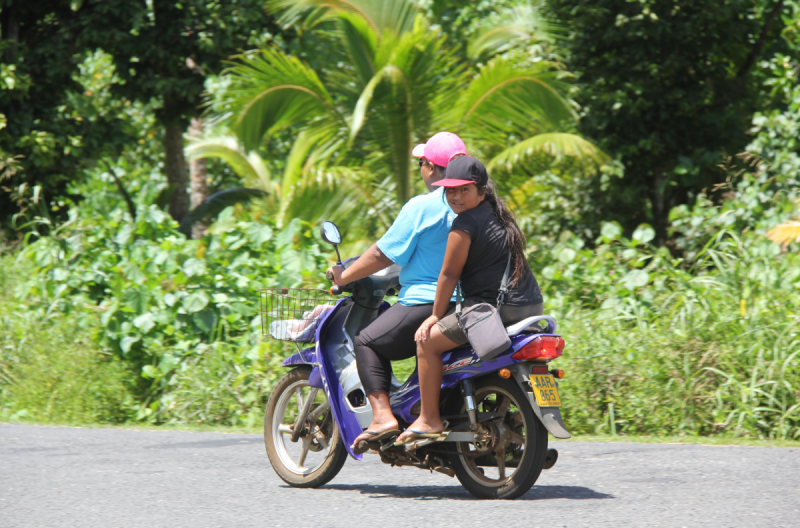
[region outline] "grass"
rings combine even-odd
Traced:
[[[560,264],[547,287],[548,312],[556,315],[567,344],[564,355],[552,364],[568,373],[560,385],[566,425],[579,439],[697,442],[696,438],[751,445],[792,445],[800,439],[800,260],[797,255],[777,255],[771,245],[734,241],[710,254],[706,267],[690,273],[667,262],[649,269],[653,279],[629,291],[619,285],[630,265],[626,259],[603,263],[599,251]],[[12,287],[23,273],[8,255],[0,258],[0,421],[67,424],[164,424],[184,430],[189,426],[212,431],[217,426],[247,432],[260,430],[265,402],[274,384],[287,370],[278,365],[288,352],[263,341],[256,333],[245,333],[236,341],[189,346],[177,367],[147,381],[123,359],[102,349],[95,338],[101,327],[93,317],[32,308],[13,299]],[[396,375],[402,382],[414,368],[413,358],[395,364]]]
[[[70,315],[33,309],[13,298],[12,289],[23,272],[9,256],[2,256],[0,260],[0,420],[30,420],[53,423],[120,423],[131,418],[136,404],[133,389],[135,378],[123,361],[104,352],[92,339],[93,327],[87,327]]]

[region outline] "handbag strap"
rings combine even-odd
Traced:
[[[457,320],[460,324],[460,318],[462,314],[462,305],[461,301],[462,295],[460,283],[460,280],[459,280],[456,287],[456,310],[455,315],[456,313]]]
[[[497,308],[499,309],[503,303],[508,292],[508,281],[510,269],[512,255],[510,252],[500,287],[497,300]],[[455,313],[457,318],[459,321],[462,313],[462,299],[461,282],[459,279],[456,289],[456,309]]]
[[[512,253],[509,251],[509,256],[499,291],[497,301],[498,310],[503,303],[508,292],[508,281],[511,262]]]

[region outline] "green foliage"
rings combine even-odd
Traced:
[[[647,242],[653,239],[655,231],[645,225],[635,231],[633,240],[622,238],[620,226],[606,223],[599,246],[594,250],[584,249],[582,241],[573,237],[553,247],[542,259],[546,265],[541,272],[549,312],[557,316],[568,344],[558,365],[568,372],[561,386],[568,427],[577,433],[666,434],[695,435],[725,434],[786,439],[800,439],[800,323],[795,315],[800,307],[800,261],[795,254],[780,255],[780,247],[755,234],[738,237],[732,232],[722,230],[687,270],[664,249],[654,250]]]
[[[569,38],[564,42],[565,63],[577,74],[581,89],[576,99],[582,107],[581,131],[624,165],[624,178],[612,181],[608,191],[594,195],[595,205],[603,210],[605,219],[619,221],[629,231],[643,221],[655,226],[660,244],[665,242],[669,211],[675,206],[692,202],[702,190],[724,181],[725,174],[716,168],[724,158],[744,150],[751,118],[763,99],[761,84],[767,76],[754,59],[770,59],[777,53],[787,54],[794,48],[783,28],[790,24],[791,4],[747,0],[658,2],[651,0],[549,0],[554,16],[569,26]],[[773,6],[784,8],[774,20],[770,15]]]
[[[260,423],[265,399],[283,370],[278,364],[292,350],[261,338],[256,289],[272,286],[321,287],[328,249],[317,246],[316,227],[321,219],[341,220],[351,243],[372,242],[391,222],[401,202],[422,189],[409,155],[412,145],[445,127],[463,135],[470,150],[486,161],[529,237],[529,258],[568,345],[557,365],[568,372],[561,386],[567,424],[575,433],[725,435],[800,439],[800,343],[797,339],[800,255],[765,240],[764,233],[796,213],[799,168],[798,4],[733,0],[718,4],[548,0],[547,20],[536,2],[505,0],[460,4],[449,2],[276,0],[269,5],[293,38],[283,40],[258,1],[239,3],[194,0],[172,5],[110,1],[12,3],[0,0],[3,37],[0,77],[0,173],[3,215],[29,207],[16,221],[26,244],[15,260],[0,256],[0,419],[77,423],[204,423],[253,426]],[[247,185],[268,191],[270,196],[223,210],[202,240],[186,240],[162,209],[172,190],[161,175],[162,133],[155,126],[197,115],[203,85],[208,91],[210,134],[187,149],[190,158],[208,158],[211,192]],[[260,48],[237,56],[225,75],[214,77],[223,59],[243,46]],[[576,112],[583,132],[598,139],[616,162],[576,132]],[[130,214],[115,181],[127,190],[137,217]],[[414,359],[395,365],[399,378],[413,370]],[[11,13],[22,23],[15,43]],[[579,74],[580,93],[566,69]]]
[[[184,121],[191,116],[198,115],[206,75],[217,73],[222,67],[221,62],[241,49],[265,44],[277,30],[259,0],[245,0],[232,3],[212,0],[191,0],[180,2],[163,2],[156,5],[150,2],[131,2],[124,0],[85,0],[76,11],[76,24],[80,29],[80,42],[88,48],[101,48],[113,57],[120,80],[114,87],[115,94],[124,98],[146,102],[156,98],[161,104],[157,112],[160,122],[167,123]]]
[[[30,272],[30,267],[16,265],[12,256],[0,256],[0,382],[0,421],[30,420],[54,423],[115,423],[124,422],[134,417],[136,404],[133,391],[135,376],[124,362],[104,352],[91,338],[98,323],[97,318],[80,318],[36,308],[26,303],[17,301],[12,294],[12,286]]]
[[[75,24],[75,14],[65,2],[44,1],[21,3],[2,2],[0,16],[3,20],[0,68],[0,189],[0,222],[8,225],[13,214],[32,208],[35,214],[59,214],[70,181],[103,155],[114,159],[141,133],[148,133],[143,127],[131,128],[134,111],[128,100],[111,97],[108,86],[117,80],[108,56],[82,47]]]
[[[593,171],[608,159],[597,147],[574,133],[575,110],[568,99],[568,77],[558,64],[522,54],[497,54],[503,46],[482,47],[490,60],[484,65],[459,60],[457,39],[447,35],[414,4],[406,0],[339,2],[283,0],[269,3],[269,9],[281,17],[279,21],[298,30],[300,50],[307,41],[330,50],[329,55],[295,54],[272,47],[239,56],[223,77],[227,80],[211,105],[238,138],[241,148],[232,151],[221,143],[208,153],[231,161],[243,175],[253,173],[256,166],[241,162],[251,150],[258,149],[264,159],[274,143],[291,139],[292,144],[279,168],[283,174],[270,182],[279,201],[279,223],[307,211],[301,206],[310,195],[317,204],[337,201],[328,218],[371,235],[386,227],[401,205],[424,188],[409,156],[413,146],[444,128],[463,135],[471,153],[486,159],[490,168],[497,167],[496,177],[506,178],[512,171],[561,165],[566,160]],[[543,32],[532,32],[526,42],[542,37]]]
[[[260,348],[257,288],[277,286],[317,285],[324,263],[310,226],[296,219],[279,231],[271,224],[236,219],[232,207],[223,211],[202,240],[185,240],[170,217],[154,206],[140,206],[135,224],[118,208],[106,216],[75,208],[70,211],[70,221],[52,229],[52,234],[29,244],[20,256],[35,272],[17,286],[17,296],[48,314],[61,313],[80,320],[103,350],[110,351],[141,376],[136,383],[140,403],[138,419],[164,420],[169,412],[159,412],[159,398],[186,379],[187,365],[197,363],[196,356],[211,353],[230,364],[229,355],[255,363],[264,351]]]

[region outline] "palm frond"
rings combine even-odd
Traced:
[[[559,160],[565,157],[571,157],[583,164],[591,164],[595,167],[610,162],[609,156],[589,141],[577,135],[568,133],[544,133],[524,140],[506,149],[491,159],[487,166],[490,170],[499,167],[512,171],[516,166],[528,163],[541,162],[542,157],[546,158],[545,162],[540,164],[544,167],[551,165],[553,160]]]
[[[505,52],[520,47],[529,46],[534,43],[553,41],[555,25],[541,14],[541,6],[537,3],[530,2],[526,4],[511,6],[499,11],[496,16],[487,17],[478,24],[477,31],[468,44],[468,56],[473,59],[477,58],[482,55],[493,55]]]
[[[500,56],[489,62],[471,82],[457,106],[462,128],[467,137],[473,136],[477,141],[489,141],[499,146],[505,146],[509,137],[529,137],[538,133],[563,130],[566,123],[573,123],[577,116],[566,95],[569,86],[561,80],[563,74],[555,69],[556,65],[544,61],[532,64],[523,63],[508,57]]]
[[[286,127],[316,119],[343,120],[336,110],[331,97],[314,70],[296,58],[291,57],[276,49],[267,48],[254,55],[240,55],[227,72],[232,82],[226,94],[224,104],[232,110],[231,127],[247,151],[254,150],[266,136]]]
[[[237,174],[242,177],[246,184],[250,186],[258,184],[267,192],[274,192],[273,185],[270,173],[263,160],[256,152],[244,153],[235,137],[228,137],[206,138],[191,142],[185,150],[186,156],[190,159],[214,158],[225,160]]]
[[[446,38],[421,20],[413,30],[397,38],[388,35],[382,42],[375,63],[385,65],[366,85],[354,107],[350,138],[351,146],[358,138],[358,143],[371,153],[366,160],[379,174],[385,174],[384,169],[388,168],[394,179],[399,198],[406,202],[414,193],[410,162],[410,151],[415,140],[423,140],[436,131],[449,105],[447,101],[464,81],[463,66],[456,59],[453,52],[443,48]],[[433,71],[440,72],[435,77],[429,74]]]
[[[320,8],[326,9],[335,16],[355,15],[365,20],[379,36],[386,30],[391,30],[398,34],[412,30],[414,18],[418,11],[416,4],[410,0],[270,0],[267,4],[267,9],[274,13],[282,13],[279,22],[283,24],[302,18],[304,14]]]
[[[784,248],[793,241],[800,242],[800,221],[791,221],[784,224],[778,225],[767,233],[767,237],[771,240],[779,244]]]

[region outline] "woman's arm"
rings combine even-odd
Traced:
[[[439,276],[433,309],[433,314],[423,322],[415,334],[415,341],[426,341],[430,335],[430,330],[446,313],[454,291],[466,261],[471,241],[469,234],[460,230],[453,230],[449,235],[443,266]]]
[[[454,291],[462,273],[464,265],[466,261],[471,241],[469,234],[464,231],[454,230],[449,233],[447,246],[443,265],[439,276],[433,310],[433,315],[439,319],[443,317],[447,311]]]
[[[393,262],[378,248],[377,244],[374,244],[363,254],[346,270],[340,266],[334,266],[328,269],[334,274],[334,281],[338,286],[343,286],[368,276],[393,264]]]

